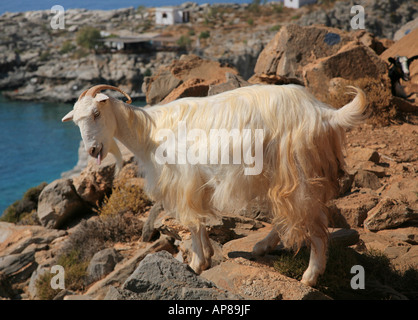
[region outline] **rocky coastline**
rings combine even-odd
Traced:
[[[77,167],[52,183],[30,190],[0,223],[0,299],[111,300],[229,300],[378,299],[418,299],[416,285],[418,278],[418,126],[417,109],[418,61],[411,65],[411,81],[401,83],[410,97],[406,99],[392,95],[386,58],[397,54],[410,56],[417,54],[418,28],[410,30],[396,41],[391,38],[403,27],[396,25],[377,36],[368,30],[347,31],[331,26],[303,25],[321,11],[337,17],[338,7],[346,5],[339,2],[326,10],[320,5],[289,11],[283,8],[266,18],[258,12],[259,22],[249,20],[248,5],[202,6],[191,3],[183,4],[196,14],[193,24],[165,28],[171,37],[181,35],[200,41],[200,45],[152,54],[101,52],[92,50],[82,57],[77,57],[76,34],[87,21],[104,30],[122,35],[133,33],[129,28],[133,19],[140,21],[153,18],[152,13],[132,8],[108,11],[67,10],[68,30],[44,30],[51,14],[42,11],[1,15],[0,24],[8,37],[1,39],[0,70],[0,88],[9,98],[74,101],[82,90],[98,82],[118,85],[135,97],[144,97],[149,104],[164,103],[186,96],[206,96],[252,84],[278,84],[297,83],[303,85],[320,99],[338,108],[347,103],[346,85],[360,86],[367,93],[371,112],[367,123],[347,132],[346,174],[340,181],[340,195],[327,205],[332,217],[329,227],[331,247],[329,254],[328,278],[321,278],[316,289],[299,283],[298,266],[290,262],[306,263],[303,250],[298,255],[278,246],[268,256],[257,258],[251,256],[252,246],[267,234],[272,226],[268,210],[261,203],[255,203],[236,215],[228,213],[209,222],[208,230],[215,252],[212,267],[200,275],[194,274],[186,265],[191,259],[190,232],[168,215],[160,205],[147,198],[143,191],[145,181],[140,175],[141,170],[132,154],[123,147],[123,170],[115,177],[115,161],[109,156],[99,165],[88,157],[81,143]],[[366,290],[353,290],[350,284],[352,265],[362,265],[366,271]],[[65,269],[65,287],[52,288],[52,267],[59,265]],[[398,1],[394,12],[401,14],[408,7],[416,22],[416,14],[406,1]],[[136,31],[151,32],[153,27],[140,22]],[[69,52],[63,53],[63,45],[69,41],[75,46]],[[268,19],[284,18],[279,28]],[[390,0],[380,2],[378,9],[391,11],[381,3],[394,4]],[[198,36],[207,29],[211,26],[210,37]]]

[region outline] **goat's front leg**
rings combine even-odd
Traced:
[[[277,230],[277,227],[273,227],[273,228],[267,236],[262,240],[256,243],[253,248],[253,255],[258,256],[263,256],[271,251],[276,247],[280,240],[279,234]]]
[[[211,266],[211,257],[213,256],[214,252],[212,245],[211,245],[209,237],[206,230],[205,226],[200,225],[197,227],[190,228],[191,232],[192,240],[192,249],[193,253],[192,260],[190,266],[198,275],[204,270]]]
[[[324,273],[326,266],[326,256],[328,240],[325,237],[313,236],[311,240],[311,251],[310,256],[309,265],[307,269],[304,273],[301,282],[309,286],[314,286],[317,282],[318,276]]]

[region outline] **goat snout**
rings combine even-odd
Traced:
[[[98,157],[100,154],[102,149],[102,145],[97,145],[99,146],[93,146],[89,148],[88,152],[90,156],[94,158],[98,158]]]

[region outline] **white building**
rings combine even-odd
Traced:
[[[178,23],[184,23],[189,22],[190,18],[190,12],[187,10],[181,8],[175,7],[158,7],[160,8],[155,8],[155,14],[156,24],[163,25],[172,25]]]
[[[302,6],[309,4],[317,3],[316,2],[316,0],[284,0],[284,5],[285,7],[294,8],[296,9],[301,7]]]

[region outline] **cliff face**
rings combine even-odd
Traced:
[[[80,93],[93,83],[107,83],[120,86],[134,98],[145,96],[141,89],[144,78],[152,74],[161,66],[166,65],[186,52],[192,51],[219,61],[232,64],[245,76],[251,76],[255,61],[264,44],[268,42],[273,33],[268,31],[268,27],[263,26],[250,37],[238,28],[232,31],[234,36],[221,25],[207,25],[199,18],[208,15],[211,8],[199,7],[194,5],[192,10],[195,23],[168,27],[164,30],[154,24],[154,9],[143,11],[131,8],[105,11],[97,10],[71,9],[65,11],[65,28],[53,30],[50,25],[53,14],[49,10],[19,13],[6,13],[0,16],[0,25],[2,32],[0,39],[0,88],[7,97],[24,100],[74,101]],[[170,40],[170,46],[164,49],[158,48],[133,51],[116,52],[103,45],[103,41],[110,37],[141,37],[144,33],[150,36],[160,34]],[[103,35],[101,40],[88,48],[80,46],[77,38],[86,26],[92,26]],[[190,43],[186,48],[178,42],[181,36],[186,37]],[[211,29],[207,32],[209,39],[200,35],[203,30]],[[225,41],[231,42],[225,47]]]

